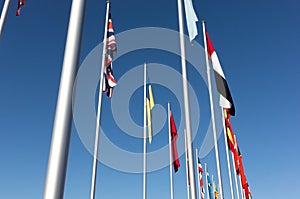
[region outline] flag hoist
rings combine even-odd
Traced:
[[[79,65],[80,49],[85,6],[85,0],[77,0],[72,2],[66,43],[62,70],[60,83],[55,116],[50,150],[45,185],[43,199],[62,199],[64,194],[65,179],[67,167],[68,155],[70,139],[72,123],[72,95],[74,83]]]
[[[182,78],[183,88],[184,102],[185,122],[187,134],[187,151],[189,159],[188,167],[190,172],[189,173],[190,185],[191,195],[191,199],[195,199],[197,198],[196,193],[195,176],[194,171],[194,162],[192,146],[192,134],[190,120],[189,94],[188,89],[188,83],[186,65],[185,45],[184,38],[183,18],[182,9],[182,0],[177,0],[178,8],[179,31],[180,43],[181,62],[182,70]],[[185,2],[185,4],[189,4],[190,6],[185,8],[186,10],[186,14],[189,14],[194,11],[191,5],[191,0],[184,0],[190,2]],[[195,23],[196,19],[194,14],[192,14],[193,16],[192,18],[194,22],[188,21],[187,22],[188,27],[196,28],[194,27],[196,26],[190,26],[189,22],[190,23]],[[190,33],[190,38],[194,38],[196,34],[195,29],[191,35]]]
[[[212,89],[210,72],[210,68],[208,58],[207,41],[206,36],[205,25],[205,21],[202,21],[203,33],[204,42],[205,50],[205,54],[207,70],[208,82],[209,95],[210,101],[210,106],[211,114],[212,126],[214,141],[215,153],[217,169],[218,178],[220,190],[219,191],[220,198],[223,199],[223,194],[222,181],[220,163],[219,156],[218,143],[216,129],[215,117],[214,112],[214,106],[213,102]]]
[[[106,11],[104,29],[103,47],[102,56],[99,87],[98,106],[97,110],[96,127],[95,139],[94,146],[93,162],[92,175],[91,187],[90,194],[90,199],[94,199],[95,197],[96,176],[97,175],[98,149],[99,144],[100,128],[101,115],[102,101],[102,96],[103,86],[105,86],[104,81],[104,74],[108,75],[108,73],[105,73],[105,69],[107,69],[107,52],[108,44],[107,46],[108,26],[108,22],[110,6],[110,2],[108,0],[106,3]],[[111,64],[112,59],[109,59]]]
[[[146,183],[147,167],[147,159],[146,161],[147,155],[147,129],[148,131],[148,137],[150,145],[152,142],[152,110],[155,104],[153,95],[152,91],[152,87],[149,83],[148,88],[148,92],[147,91],[147,65],[148,64],[144,63],[144,93],[143,97],[144,105],[144,129],[143,127],[144,132],[144,136],[143,155],[143,199],[147,199],[147,187]],[[148,96],[147,98],[147,92]]]

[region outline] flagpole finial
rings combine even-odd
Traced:
[[[203,25],[204,24],[207,22],[204,20],[201,21]]]
[[[112,3],[108,0],[106,2],[107,4],[111,4]]]

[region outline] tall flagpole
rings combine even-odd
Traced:
[[[235,184],[236,189],[237,199],[240,199],[240,194],[239,190],[238,183],[237,175],[235,174],[236,170],[235,166],[233,153],[231,153],[233,169],[234,169]]]
[[[4,3],[0,19],[0,40],[2,35],[2,34],[4,26],[4,25],[6,18],[9,7],[11,0],[5,0],[5,3]]]
[[[170,161],[169,165],[170,171],[170,193],[171,199],[174,199],[173,183],[173,179],[172,164],[172,148],[171,133],[170,118],[170,102],[168,102],[168,121],[169,137],[169,157]]]
[[[95,193],[96,179],[97,173],[98,151],[100,132],[101,112],[102,104],[102,100],[103,80],[103,76],[105,65],[106,46],[107,40],[107,30],[108,18],[110,6],[110,2],[108,0],[106,3],[106,15],[104,29],[103,47],[102,56],[101,68],[100,77],[99,87],[98,104],[97,115],[96,126],[95,139],[94,146],[93,163],[92,174],[92,178],[90,194],[90,199],[94,199],[95,197]]]
[[[204,163],[205,169],[206,183],[207,197],[207,199],[211,198],[209,196],[208,182],[207,171],[207,165],[208,164]]]
[[[186,172],[187,188],[187,193],[188,199],[190,199],[191,191],[190,192],[189,177],[189,172],[188,163],[187,165],[188,161],[189,157],[188,159],[187,146],[187,133],[185,128],[184,130],[185,146],[186,154],[185,152],[186,156]]]
[[[228,145],[226,131],[225,121],[223,120],[225,120],[224,117],[224,109],[222,108],[221,107],[222,111],[222,120],[223,125],[224,137],[226,152],[227,161],[228,171],[230,185],[231,197],[233,199],[234,199],[234,194],[233,190],[232,177],[231,173],[230,160],[229,156]]]
[[[186,63],[184,36],[183,22],[182,9],[182,0],[177,0],[178,8],[179,29],[180,35],[180,48],[181,56],[182,76],[183,85],[184,105],[185,117],[187,136],[187,140],[188,148],[187,146],[189,161],[189,167],[191,195],[191,199],[196,199],[196,189],[195,182],[194,165],[192,143],[192,137],[190,119],[190,115],[189,98],[187,78]]]
[[[43,198],[46,199],[62,199],[64,194],[64,188],[66,172],[67,169],[68,155],[70,139],[72,123],[72,95],[74,83],[78,68],[83,25],[85,5],[85,0],[74,0],[72,3],[66,43],[62,70],[59,90],[56,108],[56,112],[55,117],[52,135],[51,147],[50,150]]]
[[[146,174],[147,170],[146,153],[146,140],[147,136],[146,123],[146,108],[147,110],[146,103],[146,63],[144,63],[144,100],[143,98],[144,102],[144,145],[143,150],[144,148],[143,161],[143,199],[146,199]]]
[[[214,109],[212,91],[211,80],[210,73],[210,69],[208,59],[207,46],[205,30],[205,21],[202,21],[203,31],[204,43],[205,49],[205,53],[207,69],[208,82],[210,101],[211,116],[213,132],[214,140],[215,152],[217,168],[217,171],[219,183],[220,193],[221,199],[223,199],[223,192],[222,183],[221,172],[219,156],[218,147],[218,143],[216,130],[216,126],[214,113]]]
[[[200,175],[202,174],[199,173],[199,169],[198,154],[198,150],[196,147],[195,151],[196,149],[196,155],[197,169],[197,173],[198,179],[197,177],[198,181],[198,198],[201,199],[201,194],[200,179]]]

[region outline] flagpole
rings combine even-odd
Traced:
[[[204,163],[205,169],[206,183],[207,187],[206,185],[207,195],[207,199],[209,199],[209,194],[208,183],[208,179],[207,175],[208,177],[207,172],[207,167],[206,163]]]
[[[189,95],[188,91],[188,87],[187,78],[185,50],[184,35],[183,23],[182,8],[182,0],[177,0],[178,8],[179,29],[180,33],[180,44],[181,60],[182,72],[183,88],[184,102],[185,118],[187,134],[187,140],[188,148],[187,146],[188,151],[189,163],[189,167],[191,195],[191,199],[196,199],[196,188],[195,183],[194,164],[192,146],[192,137],[190,119]]]
[[[187,193],[188,199],[190,199],[191,192],[190,190],[190,186],[188,182],[189,182],[189,175],[188,160],[187,145],[187,134],[186,129],[184,129],[185,147],[186,153],[185,151],[186,157],[186,176],[187,180],[186,178],[187,182]]]
[[[146,139],[147,137],[146,132],[147,134],[146,125],[146,94],[146,63],[144,63],[144,145],[143,150],[144,148],[143,161],[143,199],[146,199],[146,170],[147,166],[146,157]]]
[[[233,189],[232,178],[231,173],[230,160],[229,156],[228,145],[226,131],[225,121],[223,120],[225,120],[224,113],[224,109],[222,108],[221,107],[222,111],[222,121],[223,125],[224,137],[226,152],[226,156],[227,160],[228,171],[230,186],[231,195],[232,199],[234,199],[234,194]]]
[[[65,177],[67,168],[69,147],[72,123],[72,95],[74,83],[78,68],[83,25],[85,6],[85,0],[72,1],[68,31],[64,55],[64,58],[62,70],[59,90],[56,108],[56,112],[55,116],[50,150],[46,177],[43,198],[46,199],[62,199],[64,194]]]
[[[240,194],[239,190],[238,183],[237,175],[235,174],[236,170],[234,162],[234,157],[232,152],[231,155],[232,159],[231,157],[232,161],[232,163],[234,171],[235,183],[236,189],[237,199],[240,199]]]
[[[221,172],[219,156],[218,147],[218,143],[216,130],[216,126],[214,113],[214,109],[212,91],[211,80],[210,73],[210,69],[208,59],[207,46],[205,30],[205,21],[202,21],[203,31],[204,43],[205,49],[205,53],[207,69],[208,82],[210,101],[211,116],[213,132],[214,140],[215,152],[217,168],[217,172],[218,176],[220,192],[221,199],[223,198],[223,192],[222,183]]]
[[[4,3],[0,19],[0,40],[2,35],[2,34],[4,26],[5,21],[7,16],[8,11],[11,0],[5,0],[5,3]]]
[[[197,169],[198,183],[198,198],[201,199],[201,195],[200,184],[200,175],[202,174],[199,173],[199,169],[198,154],[198,150],[196,147],[195,151],[196,149],[196,155]]]
[[[173,179],[172,164],[172,149],[171,138],[171,134],[170,117],[170,102],[168,102],[168,118],[167,122],[168,121],[169,137],[169,157],[170,163],[169,161],[170,175],[170,193],[171,199],[174,199],[173,183]]]
[[[102,58],[100,76],[99,88],[98,103],[97,113],[96,128],[95,136],[94,149],[93,160],[92,177],[90,195],[90,199],[94,199],[95,197],[96,175],[97,176],[98,149],[100,136],[100,126],[101,116],[102,100],[103,80],[103,76],[105,65],[106,44],[107,42],[107,30],[108,18],[110,6],[110,2],[108,0],[106,3],[106,15],[104,29],[103,48],[102,54]]]

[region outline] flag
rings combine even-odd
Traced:
[[[172,152],[172,161],[174,168],[175,173],[177,172],[180,166],[180,164],[178,154],[176,142],[178,137],[177,131],[173,116],[171,112],[170,111],[170,116],[169,120],[170,118],[171,136]]]
[[[152,91],[152,87],[150,84],[148,87],[148,95],[149,95],[146,99],[147,113],[148,129],[148,134],[149,142],[151,145],[152,141],[152,110],[154,106],[154,99]]]
[[[208,172],[206,173],[207,177],[207,184],[209,191],[209,199],[213,199],[213,192],[212,187],[213,185]]]
[[[201,195],[201,199],[204,199],[204,195],[205,193],[204,189],[203,176],[202,178],[203,172],[203,168],[200,161],[200,159],[198,156],[198,171],[199,179]]]
[[[198,33],[197,30],[196,21],[197,23],[198,19],[193,7],[192,0],[184,0],[184,4],[186,16],[187,29],[188,29],[189,36],[190,42],[196,37]]]
[[[235,141],[234,134],[232,130],[232,126],[230,120],[230,113],[229,109],[223,109],[224,113],[225,126],[227,138],[227,141],[229,149],[234,153],[236,149],[235,148]]]
[[[214,199],[218,199],[218,195],[219,195],[217,187],[214,181],[213,183],[214,195]]]
[[[208,32],[206,32],[207,44],[207,48],[209,56],[210,60],[211,59],[214,71],[214,74],[218,92],[219,94],[219,102],[220,106],[224,108],[228,108],[230,110],[230,114],[233,116],[235,116],[235,109],[232,97],[230,93],[230,91],[221,66],[217,55],[215,50],[209,37]]]
[[[18,0],[18,5],[16,13],[16,16],[20,16],[20,11],[22,6],[25,5],[26,1],[27,0]]]
[[[111,18],[111,14],[109,13],[107,28],[107,39],[106,46],[105,63],[105,68],[104,75],[105,79],[103,83],[104,83],[103,92],[106,92],[108,97],[112,98],[112,93],[113,89],[117,84],[117,83],[113,75],[113,71],[112,62],[117,50],[116,41],[115,39],[113,26]]]

